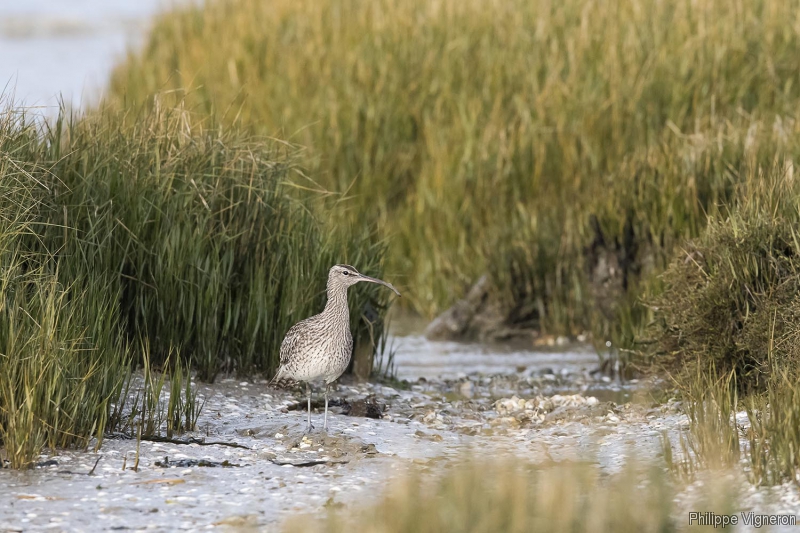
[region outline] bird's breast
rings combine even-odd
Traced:
[[[302,343],[299,343],[293,347],[291,361],[287,366],[287,375],[293,379],[301,381],[314,381],[323,380],[327,382],[331,382],[338,378],[347,368],[351,357],[353,342],[352,335],[348,327],[326,323],[319,323],[316,328],[312,327]]]

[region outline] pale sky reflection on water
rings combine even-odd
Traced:
[[[102,93],[113,65],[124,57],[127,47],[135,45],[144,33],[152,16],[169,3],[162,0],[0,0],[0,88],[6,101],[12,99],[17,104],[45,108],[48,115],[57,110],[60,95],[68,105],[76,106],[96,101]]]

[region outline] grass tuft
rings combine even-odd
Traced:
[[[0,112],[0,418],[0,441],[13,468],[31,465],[43,447],[85,446],[89,438],[136,424],[146,434],[192,429],[200,409],[190,382],[190,367],[200,379],[211,380],[220,372],[271,373],[277,364],[279,345],[286,330],[297,321],[322,310],[328,268],[335,263],[351,262],[368,274],[381,276],[383,244],[370,238],[369,231],[323,225],[290,191],[295,170],[293,146],[192,120],[184,109],[157,107],[147,110],[121,112],[104,109],[80,117],[63,112],[49,123],[9,107]],[[382,334],[386,297],[370,287],[359,287],[351,297],[355,335],[367,363]],[[139,365],[145,366],[142,395],[132,410],[125,409],[128,392],[137,393],[130,372]],[[170,394],[166,405],[162,405],[168,382]]]
[[[769,485],[779,484],[785,481],[790,481],[800,486],[800,386],[797,381],[788,377],[784,372],[768,386],[766,394],[750,398],[746,404],[747,412],[751,426],[747,434],[752,479],[754,483]]]

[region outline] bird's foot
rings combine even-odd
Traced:
[[[305,434],[309,434],[315,429],[313,425],[309,423],[306,427]]]

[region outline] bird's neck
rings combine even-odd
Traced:
[[[349,310],[347,296],[347,287],[329,287],[327,291],[328,299],[323,314],[344,317],[346,321],[345,323],[349,325]]]

